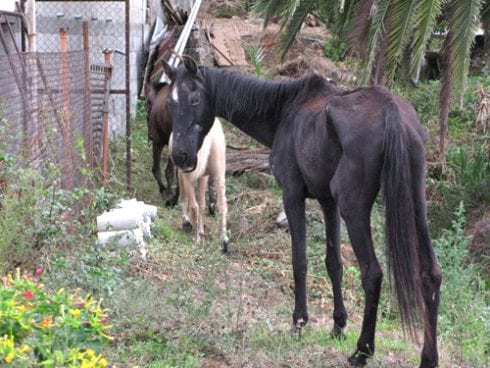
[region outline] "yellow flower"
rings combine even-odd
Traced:
[[[13,362],[11,361],[13,360],[15,356],[13,352],[9,352],[11,353],[8,353],[6,357],[4,358],[7,363]]]
[[[76,318],[77,317],[79,316],[81,312],[79,311],[81,310],[75,309],[70,309],[69,311],[72,316]]]
[[[31,351],[31,349],[28,345],[24,344],[21,346],[21,350],[23,353],[27,353]]]
[[[105,358],[101,358],[99,362],[100,367],[106,367],[108,364],[107,360]]]
[[[27,309],[25,305],[22,305],[18,307],[18,310],[22,315],[26,310]]]

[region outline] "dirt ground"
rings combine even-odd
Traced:
[[[273,22],[264,30],[262,20],[249,13],[243,13],[239,15],[234,15],[229,18],[218,17],[223,11],[223,7],[239,13],[239,2],[227,1],[210,1],[204,3],[197,21],[208,35],[214,55],[215,62],[217,66],[247,71],[253,73],[254,68],[243,46],[243,41],[255,48],[262,48],[264,52],[264,57],[260,64],[264,73],[274,79],[280,79],[300,76],[309,70],[313,70],[319,73],[341,85],[352,86],[356,81],[355,75],[349,67],[340,63],[334,63],[323,56],[323,42],[328,37],[324,26],[312,21],[310,26],[305,25],[301,31],[299,36],[286,55],[284,61],[280,61],[277,49],[279,37],[279,26]]]

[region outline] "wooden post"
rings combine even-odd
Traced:
[[[73,189],[72,151],[71,128],[71,117],[69,91],[69,83],[68,79],[69,73],[67,56],[68,46],[68,39],[67,30],[61,27],[60,32],[60,50],[61,54],[60,61],[61,85],[61,90],[63,106],[63,123],[62,127],[63,149],[62,170],[62,175],[61,184],[64,189]]]

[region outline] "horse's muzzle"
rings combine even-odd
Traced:
[[[196,162],[190,162],[189,156],[184,152],[179,152],[179,153],[172,155],[172,160],[173,158],[174,163],[181,171],[185,172],[189,172],[193,171],[196,167]]]

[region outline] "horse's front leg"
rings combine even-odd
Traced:
[[[339,211],[334,199],[330,197],[329,199],[319,201],[322,207],[326,222],[326,254],[325,263],[328,275],[332,283],[334,303],[334,309],[333,313],[334,325],[330,335],[335,338],[344,337],[342,330],[346,326],[347,320],[347,313],[345,308],[341,289],[343,272],[340,248],[340,218]]]
[[[225,175],[223,171],[223,174],[217,176],[216,180],[216,184],[218,204],[218,208],[220,219],[220,232],[222,244],[222,250],[224,254],[228,252],[229,239],[227,233],[227,203],[226,194]]]
[[[300,333],[303,326],[307,323],[308,319],[306,287],[307,266],[306,251],[306,228],[305,205],[305,199],[302,193],[288,193],[287,190],[283,190],[283,198],[284,206],[289,226],[291,236],[292,252],[292,262],[295,287],[295,306],[293,314],[293,322],[292,331]]]
[[[199,242],[200,237],[204,235],[204,226],[202,216],[204,212],[206,204],[206,190],[208,183],[209,176],[205,175],[199,179],[199,211],[197,215],[197,219],[196,224],[197,226],[196,241]]]
[[[161,155],[163,149],[163,145],[153,142],[152,145],[153,160],[152,169],[152,173],[154,177],[158,184],[160,193],[164,193],[166,189],[162,181],[161,176],[161,171],[160,167]]]
[[[181,203],[182,211],[182,229],[186,232],[190,232],[192,229],[192,224],[191,220],[189,216],[189,197],[188,192],[193,189],[189,184],[189,180],[183,176],[187,175],[178,170],[177,177],[178,175],[178,181],[180,190],[179,195],[179,202]]]
[[[169,156],[167,163],[165,171],[165,175],[167,183],[166,205],[170,207],[174,207],[177,203],[179,196],[179,183],[177,179],[177,184],[175,189],[173,189],[173,185],[174,179],[176,175],[176,170],[174,164]]]

